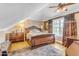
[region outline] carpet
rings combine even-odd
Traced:
[[[12,54],[12,56],[64,56],[61,50],[58,49],[53,46],[52,47],[49,43],[49,45],[47,45],[33,49],[27,48],[29,49],[22,49],[17,51]]]

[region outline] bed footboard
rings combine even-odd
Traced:
[[[32,37],[31,43],[33,47],[34,46],[43,44],[50,43],[54,43],[55,42],[55,38],[54,34],[42,34],[44,35],[40,35]]]

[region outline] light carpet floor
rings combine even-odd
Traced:
[[[53,44],[48,44],[50,45],[47,45],[33,49],[33,50],[29,48],[22,49],[14,52],[12,55],[13,56],[64,56],[64,54],[62,50],[62,49],[59,48]]]

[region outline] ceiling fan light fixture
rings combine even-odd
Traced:
[[[67,7],[65,5],[64,7],[59,8],[58,7],[57,12],[62,12],[67,11]]]

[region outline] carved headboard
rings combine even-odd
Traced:
[[[36,30],[42,31],[41,28],[40,28],[36,26],[32,26],[27,29],[31,30],[38,29]]]

